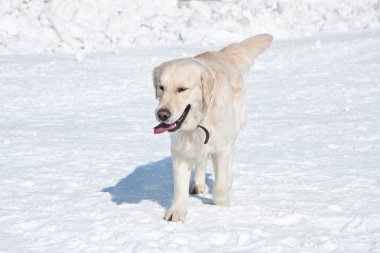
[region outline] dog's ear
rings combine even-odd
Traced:
[[[158,86],[158,83],[160,79],[161,71],[161,66],[157,66],[159,67],[154,68],[153,73],[153,83],[155,91],[155,97],[158,98],[158,94],[157,90]]]
[[[201,83],[202,95],[204,103],[208,106],[210,103],[213,95],[213,91],[215,84],[215,78],[213,74],[209,69],[204,66],[202,66],[201,79]]]

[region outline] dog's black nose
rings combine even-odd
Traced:
[[[168,119],[169,117],[170,119],[171,114],[169,110],[165,108],[162,108],[157,111],[158,118],[162,121],[164,121]]]

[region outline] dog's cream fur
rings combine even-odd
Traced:
[[[156,96],[159,101],[158,109],[164,108],[170,111],[171,115],[164,123],[172,123],[180,118],[187,105],[191,104],[191,109],[182,125],[177,131],[170,133],[174,183],[174,199],[171,207],[164,218],[169,221],[184,221],[187,213],[188,192],[197,194],[205,192],[205,173],[208,157],[212,160],[215,176],[215,183],[212,194],[214,203],[223,206],[229,206],[229,193],[232,183],[232,160],[234,144],[240,130],[246,119],[245,106],[245,91],[242,74],[252,65],[256,57],[260,54],[271,44],[272,36],[268,34],[262,34],[247,39],[240,43],[232,44],[218,52],[206,52],[191,58],[173,60],[162,64],[153,70],[154,84]],[[209,143],[205,144],[205,132],[198,125],[204,126],[210,133]],[[189,186],[191,170],[195,166],[194,182]]]

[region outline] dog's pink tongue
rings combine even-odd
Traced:
[[[167,131],[172,129],[176,127],[175,123],[169,124],[163,123],[161,123],[155,127],[154,128],[154,134],[160,134]]]

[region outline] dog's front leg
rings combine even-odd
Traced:
[[[229,206],[229,193],[232,183],[232,162],[233,150],[229,148],[229,149],[219,153],[213,154],[211,156],[213,164],[215,177],[215,184],[213,190],[213,200],[215,204],[223,206]]]
[[[171,207],[165,216],[165,220],[170,221],[176,222],[180,221],[184,222],[187,214],[187,207],[189,195],[189,184],[191,169],[192,164],[184,159],[179,158],[175,155],[172,155],[173,168],[174,190],[174,199]]]

